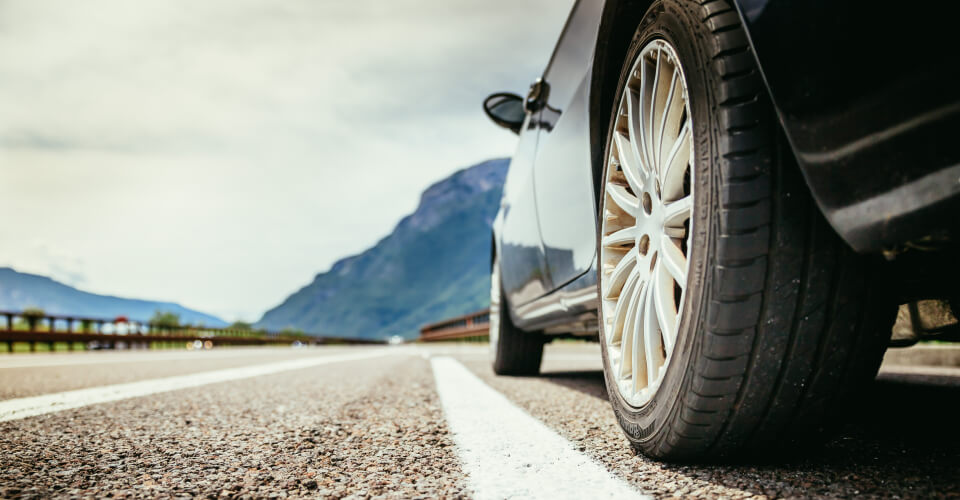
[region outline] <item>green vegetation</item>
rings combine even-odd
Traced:
[[[175,328],[181,326],[179,314],[173,312],[157,310],[155,312],[150,320],[151,326],[163,328]]]
[[[22,310],[22,315],[26,317],[43,318],[46,314],[43,308],[32,306],[30,307],[27,307]]]
[[[42,308],[33,306],[24,308],[21,314],[22,318],[22,322],[24,322],[27,329],[31,331],[37,330],[42,318],[47,314]]]
[[[308,338],[309,336],[301,329],[294,327],[289,326],[284,328],[279,332],[279,336],[283,337],[302,338]]]
[[[46,342],[37,342],[35,346],[35,352],[62,352],[69,351],[70,343],[64,342],[54,342],[54,348],[52,351]],[[13,353],[21,353],[30,352],[30,346],[28,342],[14,342],[13,347]],[[85,350],[86,346],[83,342],[72,342],[73,350],[80,351]],[[0,344],[0,356],[4,352],[6,352],[6,344]]]

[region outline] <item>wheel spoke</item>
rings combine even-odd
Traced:
[[[654,279],[656,283],[654,298],[654,303],[657,317],[663,339],[665,353],[671,352],[676,333],[678,313],[674,297],[674,285],[672,277],[666,273],[663,265],[658,265]]]
[[[687,229],[683,227],[665,227],[663,228],[663,232],[666,237],[674,239],[681,239],[685,237],[687,232]]]
[[[619,375],[619,379],[626,379],[632,376],[633,356],[632,354],[637,334],[637,329],[639,322],[639,311],[646,288],[646,283],[642,282],[638,282],[635,286],[629,299],[625,320],[620,341],[621,351],[621,367]]]
[[[660,253],[659,262],[665,267],[667,272],[673,277],[682,289],[686,289],[686,257],[678,246],[671,241],[663,241]]]
[[[657,112],[651,116],[650,129],[654,150],[655,159],[658,171],[665,167],[662,163],[665,154],[664,147],[664,135],[667,119],[670,114],[674,90],[677,80],[677,71],[672,71],[669,57],[658,51],[658,75],[657,84],[653,91],[653,97],[655,104],[651,107]]]
[[[602,244],[604,247],[613,248],[619,247],[628,244],[634,243],[638,229],[634,226],[625,228],[603,237]]]
[[[607,279],[609,284],[605,293],[606,298],[611,299],[620,294],[625,284],[628,277],[634,269],[636,262],[638,251],[635,246],[618,262],[616,266],[610,269]]]
[[[643,329],[644,336],[643,340],[647,380],[651,383],[658,380],[658,371],[663,362],[661,334],[654,301],[657,294],[652,285],[650,290],[645,298]]]
[[[679,134],[665,160],[663,164],[663,171],[660,177],[662,189],[662,196],[664,200],[670,200],[682,195],[683,189],[684,172],[685,168],[690,162],[690,151],[689,140],[690,130],[689,121],[681,128]]]
[[[629,275],[620,293],[611,323],[611,330],[613,333],[610,342],[616,344],[621,341],[623,332],[627,318],[628,306],[632,302],[639,276],[635,266],[633,270]]]
[[[641,176],[645,178],[652,175],[651,163],[646,153],[646,140],[643,132],[642,117],[644,112],[643,105],[643,95],[644,89],[643,78],[643,73],[641,70],[641,84],[640,95],[635,95],[633,91],[628,88],[626,97],[627,111],[627,124],[629,136],[629,149],[634,159],[638,160]]]
[[[689,219],[692,213],[693,199],[693,195],[689,195],[672,202],[664,204],[664,215],[663,224],[665,228],[683,228],[683,223]]]
[[[649,104],[649,79],[645,62],[641,60],[638,70],[640,74],[640,87],[635,96],[633,92],[629,92],[632,98],[630,102],[633,106],[633,113],[629,122],[632,141],[635,146],[635,150],[639,150],[643,158],[645,171],[650,175],[655,175],[654,166],[652,159],[649,155],[648,143],[643,122],[644,118],[648,112]]]
[[[657,153],[657,157],[660,158],[663,156],[663,146],[664,132],[668,115],[670,111],[676,84],[677,73],[675,70],[672,74],[667,96],[664,101],[665,107],[665,111],[662,115],[658,128],[656,131],[657,135],[656,147]]]
[[[683,99],[683,89],[680,74],[678,70],[674,69],[668,93],[665,102],[660,127],[658,131],[660,139],[659,143],[658,158],[664,158],[672,148],[677,140],[679,135],[680,119],[682,117],[685,106]]]
[[[650,103],[648,115],[648,124],[645,138],[650,149],[649,158],[653,167],[652,170],[656,172],[660,171],[659,159],[656,154],[654,147],[653,135],[654,121],[656,113],[656,105],[659,83],[661,61],[660,63],[661,53],[658,48],[657,52],[655,68],[653,80],[650,86]]]
[[[606,192],[610,198],[618,207],[629,215],[635,218],[637,217],[640,209],[640,201],[638,197],[627,191],[626,187],[614,184],[608,184]]]
[[[650,283],[646,282],[643,287],[636,303],[635,320],[633,326],[631,344],[631,375],[634,393],[647,385],[647,375],[646,358],[644,352],[644,332],[647,322],[647,309],[646,305],[650,294]]]
[[[635,193],[640,193],[643,188],[646,175],[643,169],[642,163],[638,158],[636,148],[631,141],[619,132],[614,132],[614,139],[616,146],[621,169],[631,189]]]

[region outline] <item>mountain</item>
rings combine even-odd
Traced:
[[[383,338],[393,335],[415,338],[423,324],[485,308],[489,305],[490,228],[498,208],[509,159],[494,159],[459,171],[426,189],[415,212],[401,220],[392,233],[364,252],[338,261],[328,271],[318,274],[310,284],[291,295],[280,305],[266,312],[256,326],[271,329],[280,329],[290,326],[306,331],[364,338]]]
[[[227,325],[221,318],[183,307],[175,303],[122,298],[85,292],[43,276],[19,272],[7,267],[0,267],[0,310],[19,311],[27,307],[39,307],[49,314],[65,314],[106,319],[123,316],[133,320],[148,321],[158,309],[179,314],[181,322],[196,324],[200,323],[213,327]]]

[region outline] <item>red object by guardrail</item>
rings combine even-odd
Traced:
[[[452,318],[446,319],[442,321],[426,325],[421,328],[421,334],[419,340],[424,341],[433,341],[459,339],[487,336],[489,333],[489,310],[486,309],[476,312]]]

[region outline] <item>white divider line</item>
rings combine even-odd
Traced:
[[[0,355],[0,369],[51,367],[87,365],[104,365],[149,362],[193,360],[201,361],[206,360],[229,359],[248,357],[258,357],[264,354],[290,352],[290,348],[260,348],[256,350],[247,348],[232,349],[219,351],[203,351],[189,352],[181,350],[169,352],[143,351],[125,351],[106,353],[89,353],[85,352],[46,354],[26,354]]]
[[[462,463],[475,497],[481,499],[523,498],[570,499],[595,498],[646,498],[626,483],[614,477],[600,465],[574,449],[568,441],[516,406],[504,396],[487,385],[458,361],[448,357],[435,357],[431,360],[438,393]]]
[[[356,353],[348,353],[290,360],[244,367],[202,372],[193,374],[160,378],[122,384],[111,385],[22,398],[0,401],[0,422],[13,420],[108,402],[223,382],[243,379],[339,362],[362,360],[393,354],[409,354],[408,350],[392,349],[377,349],[379,350]]]

